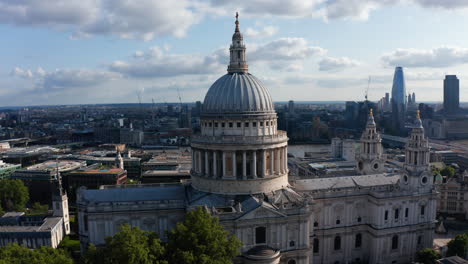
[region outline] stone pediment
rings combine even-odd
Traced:
[[[256,208],[238,218],[237,221],[242,220],[246,220],[264,218],[275,218],[286,217],[286,215],[278,211],[273,207],[269,206],[264,203],[263,205],[258,205],[260,206]]]

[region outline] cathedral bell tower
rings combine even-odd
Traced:
[[[63,226],[65,234],[63,235],[67,235],[70,234],[69,210],[68,205],[68,198],[67,194],[63,189],[61,175],[59,171],[58,164],[58,160],[57,163],[57,168],[56,172],[57,178],[57,185],[55,190],[53,194],[52,200],[53,216],[56,217],[62,217],[63,221]]]
[[[238,14],[236,12],[235,31],[232,37],[232,43],[230,46],[230,63],[228,67],[228,73],[244,73],[248,72],[248,66],[246,60],[246,48],[243,40],[243,36],[239,28]]]
[[[405,155],[404,172],[402,176],[401,182],[406,185],[409,185],[413,187],[418,187],[431,186],[433,183],[433,179],[430,168],[430,151],[428,139],[424,135],[424,129],[420,117],[419,111],[418,109],[415,124],[412,129],[411,134],[408,139],[405,150]]]
[[[379,133],[377,131],[376,126],[373,115],[373,109],[370,109],[368,120],[364,131],[361,137],[360,142],[361,148],[357,158],[357,166],[356,168],[357,172],[363,175],[371,174],[375,174],[384,172],[384,162],[382,158],[382,147],[381,142],[382,140]]]

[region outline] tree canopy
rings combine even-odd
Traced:
[[[238,255],[241,244],[240,240],[236,237],[228,233],[219,222],[218,218],[211,216],[203,207],[200,207],[188,213],[184,221],[177,224],[175,228],[168,233],[168,239],[167,250],[169,263],[190,264],[223,264],[232,263],[233,258]]]
[[[21,180],[14,179],[2,179],[0,182],[0,204],[2,208],[6,211],[20,211],[24,210],[25,206],[29,199],[29,192],[27,188]]]
[[[440,171],[441,175],[446,176],[450,178],[454,176],[456,172],[456,169],[453,167],[451,166],[447,166]]]
[[[447,244],[448,250],[447,252],[447,256],[454,256],[456,255],[461,257],[464,258],[466,257],[466,253],[468,249],[468,233],[463,233],[465,234],[460,234],[458,235]]]
[[[230,264],[239,253],[241,242],[233,235],[231,235],[225,230],[216,217],[212,217],[208,212],[201,207],[188,213],[184,221],[177,224],[175,228],[167,233],[168,237],[167,243],[162,243],[155,232],[144,231],[137,227],[132,227],[129,225],[122,225],[119,232],[112,237],[106,238],[104,247],[96,248],[93,244],[88,248],[87,253],[84,259],[85,264],[103,263],[106,264],[166,264],[170,263],[185,264]]]
[[[417,262],[423,263],[426,264],[435,264],[437,260],[441,258],[441,254],[435,250],[431,248],[426,248],[417,252],[416,258]]]
[[[18,245],[17,243],[13,243],[8,245],[4,247],[0,247],[0,264],[73,264],[73,260],[69,257],[68,253],[63,250],[44,246],[34,250],[29,249],[23,246]]]
[[[99,249],[92,245],[89,247],[87,255],[85,258],[85,263],[96,263],[113,264],[118,263],[127,264],[168,264],[164,259],[165,250],[160,240],[154,232],[150,232],[144,231],[137,227],[132,227],[129,225],[122,225],[119,232],[112,237],[106,238],[106,242],[104,247]]]

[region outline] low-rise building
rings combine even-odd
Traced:
[[[116,185],[125,184],[127,181],[127,171],[123,169],[117,168],[112,168],[108,166],[105,166],[99,163],[98,163],[85,167],[83,167],[65,174],[64,175],[64,185],[69,193],[74,193],[79,187],[84,186],[89,189],[98,189],[102,185]]]
[[[5,163],[4,161],[0,160],[0,179],[2,179],[9,178],[12,173],[16,170],[21,168],[21,165],[19,164],[13,164]]]
[[[12,179],[21,179],[29,189],[30,196],[30,200],[34,202],[39,202],[49,204],[51,201],[53,192],[56,188],[58,177],[57,171],[61,173],[66,173],[87,165],[84,161],[58,160],[60,161],[48,161],[21,169],[16,170],[11,176]]]

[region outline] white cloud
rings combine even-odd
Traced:
[[[417,3],[424,7],[436,7],[450,9],[461,8],[468,7],[468,1],[464,0],[413,0]]]
[[[11,75],[17,77],[23,78],[25,79],[29,79],[33,77],[33,74],[31,70],[24,69],[17,67],[16,67],[11,71]]]
[[[385,65],[390,66],[417,67],[447,67],[467,63],[468,61],[468,48],[454,47],[445,46],[427,50],[423,49],[397,49],[396,51],[383,55],[381,59]]]
[[[156,1],[148,0],[133,1],[119,0],[82,0],[78,1],[66,0],[43,1],[39,0],[0,0],[0,23],[27,26],[45,26],[60,29],[66,29],[74,33],[70,38],[84,38],[99,34],[104,35],[113,35],[122,38],[150,40],[158,36],[172,35],[179,37],[184,36],[189,27],[198,22],[201,16],[194,7],[195,1],[183,0],[174,1],[168,0],[160,0]]]
[[[338,71],[342,70],[346,68],[354,67],[360,65],[360,62],[351,59],[346,57],[334,58],[336,57],[326,57],[319,61],[319,70],[322,71]]]
[[[278,30],[279,29],[273,26],[266,26],[258,30],[251,28],[246,28],[244,35],[247,37],[255,39],[256,38],[265,38],[270,37],[276,34]]]
[[[111,71],[118,72],[130,77],[141,78],[170,77],[182,75],[211,74],[217,72],[221,69],[225,68],[220,63],[219,55],[215,53],[211,55],[203,56],[179,54],[171,54],[157,46],[155,46],[146,51],[147,52],[139,51],[135,52],[134,58],[128,61],[116,61],[109,65],[109,70]]]
[[[12,70],[12,74],[17,77],[30,79],[35,81],[35,88],[38,90],[48,90],[65,89],[83,87],[89,87],[120,78],[120,75],[116,73],[101,70],[81,69],[56,69],[55,71],[47,72],[40,68],[39,68],[34,72],[28,69],[24,69],[17,67]]]

